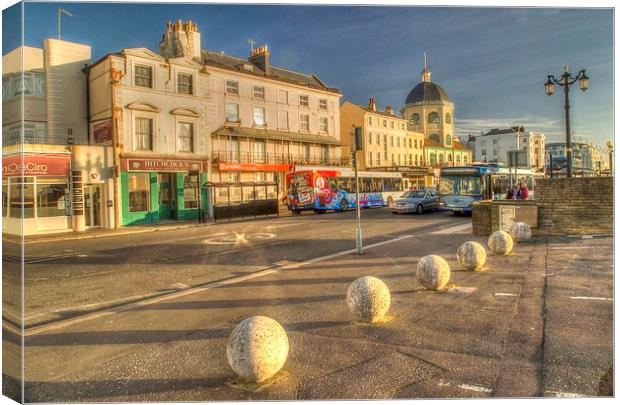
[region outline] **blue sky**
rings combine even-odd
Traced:
[[[571,124],[575,134],[600,145],[613,138],[613,16],[612,9],[429,7],[249,6],[245,5],[66,3],[61,5],[76,16],[63,18],[63,39],[91,44],[93,61],[107,53],[128,47],[145,46],[156,51],[167,20],[188,19],[197,22],[202,36],[202,47],[244,57],[248,54],[248,37],[269,45],[274,65],[315,74],[331,86],[341,89],[344,100],[364,104],[373,96],[381,108],[389,104],[399,111],[409,90],[420,81],[424,51],[427,51],[433,80],[445,89],[454,103],[457,135],[475,134],[494,128],[522,124],[526,129],[545,132],[549,141],[562,140],[564,136],[563,96],[560,88],[551,98],[545,94],[543,85],[547,74],[561,75],[563,64],[568,64],[573,72],[586,67],[591,88],[583,94],[576,85],[571,92]],[[41,47],[44,38],[57,36],[56,10],[59,3],[25,3],[25,45]],[[3,54],[19,45],[17,12],[10,9],[3,13]]]

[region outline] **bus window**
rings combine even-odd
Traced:
[[[372,179],[370,178],[360,178],[360,192],[367,193],[369,193],[373,191],[372,188]]]
[[[402,191],[403,189],[403,181],[401,178],[398,178],[394,179],[395,190],[393,191]]]
[[[330,190],[335,191],[337,190],[337,179],[333,177],[328,177],[326,180],[326,188]]]

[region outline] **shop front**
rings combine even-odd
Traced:
[[[284,180],[286,173],[294,170],[295,166],[291,164],[278,164],[256,163],[218,163],[217,168],[218,172],[212,177],[220,182],[277,182],[279,195],[283,195],[285,192],[284,188],[285,184]]]
[[[71,163],[70,152],[64,153],[30,153],[7,155],[3,156],[2,210],[3,218],[3,232],[19,235],[32,235],[40,233],[69,231],[73,230],[72,223],[70,197],[70,171]]]
[[[121,159],[121,189],[122,225],[149,224],[169,220],[198,220],[200,214],[204,218],[208,211],[207,189],[205,185],[207,179],[206,162],[200,160],[157,158],[137,158],[127,157]]]

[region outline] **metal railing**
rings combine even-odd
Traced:
[[[314,165],[337,166],[345,166],[349,164],[348,158],[327,157],[319,155],[299,155],[289,154],[267,153],[239,152],[231,152],[219,151],[212,153],[212,161],[215,163],[245,163],[268,164]]]

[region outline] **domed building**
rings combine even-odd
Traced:
[[[440,85],[431,81],[431,72],[427,65],[421,73],[422,79],[408,94],[405,100],[405,104],[401,110],[401,115],[408,120],[408,131],[423,133],[425,138],[425,154],[426,165],[436,167],[450,165],[460,165],[472,163],[472,151],[460,143],[454,133],[454,106],[447,93]]]

